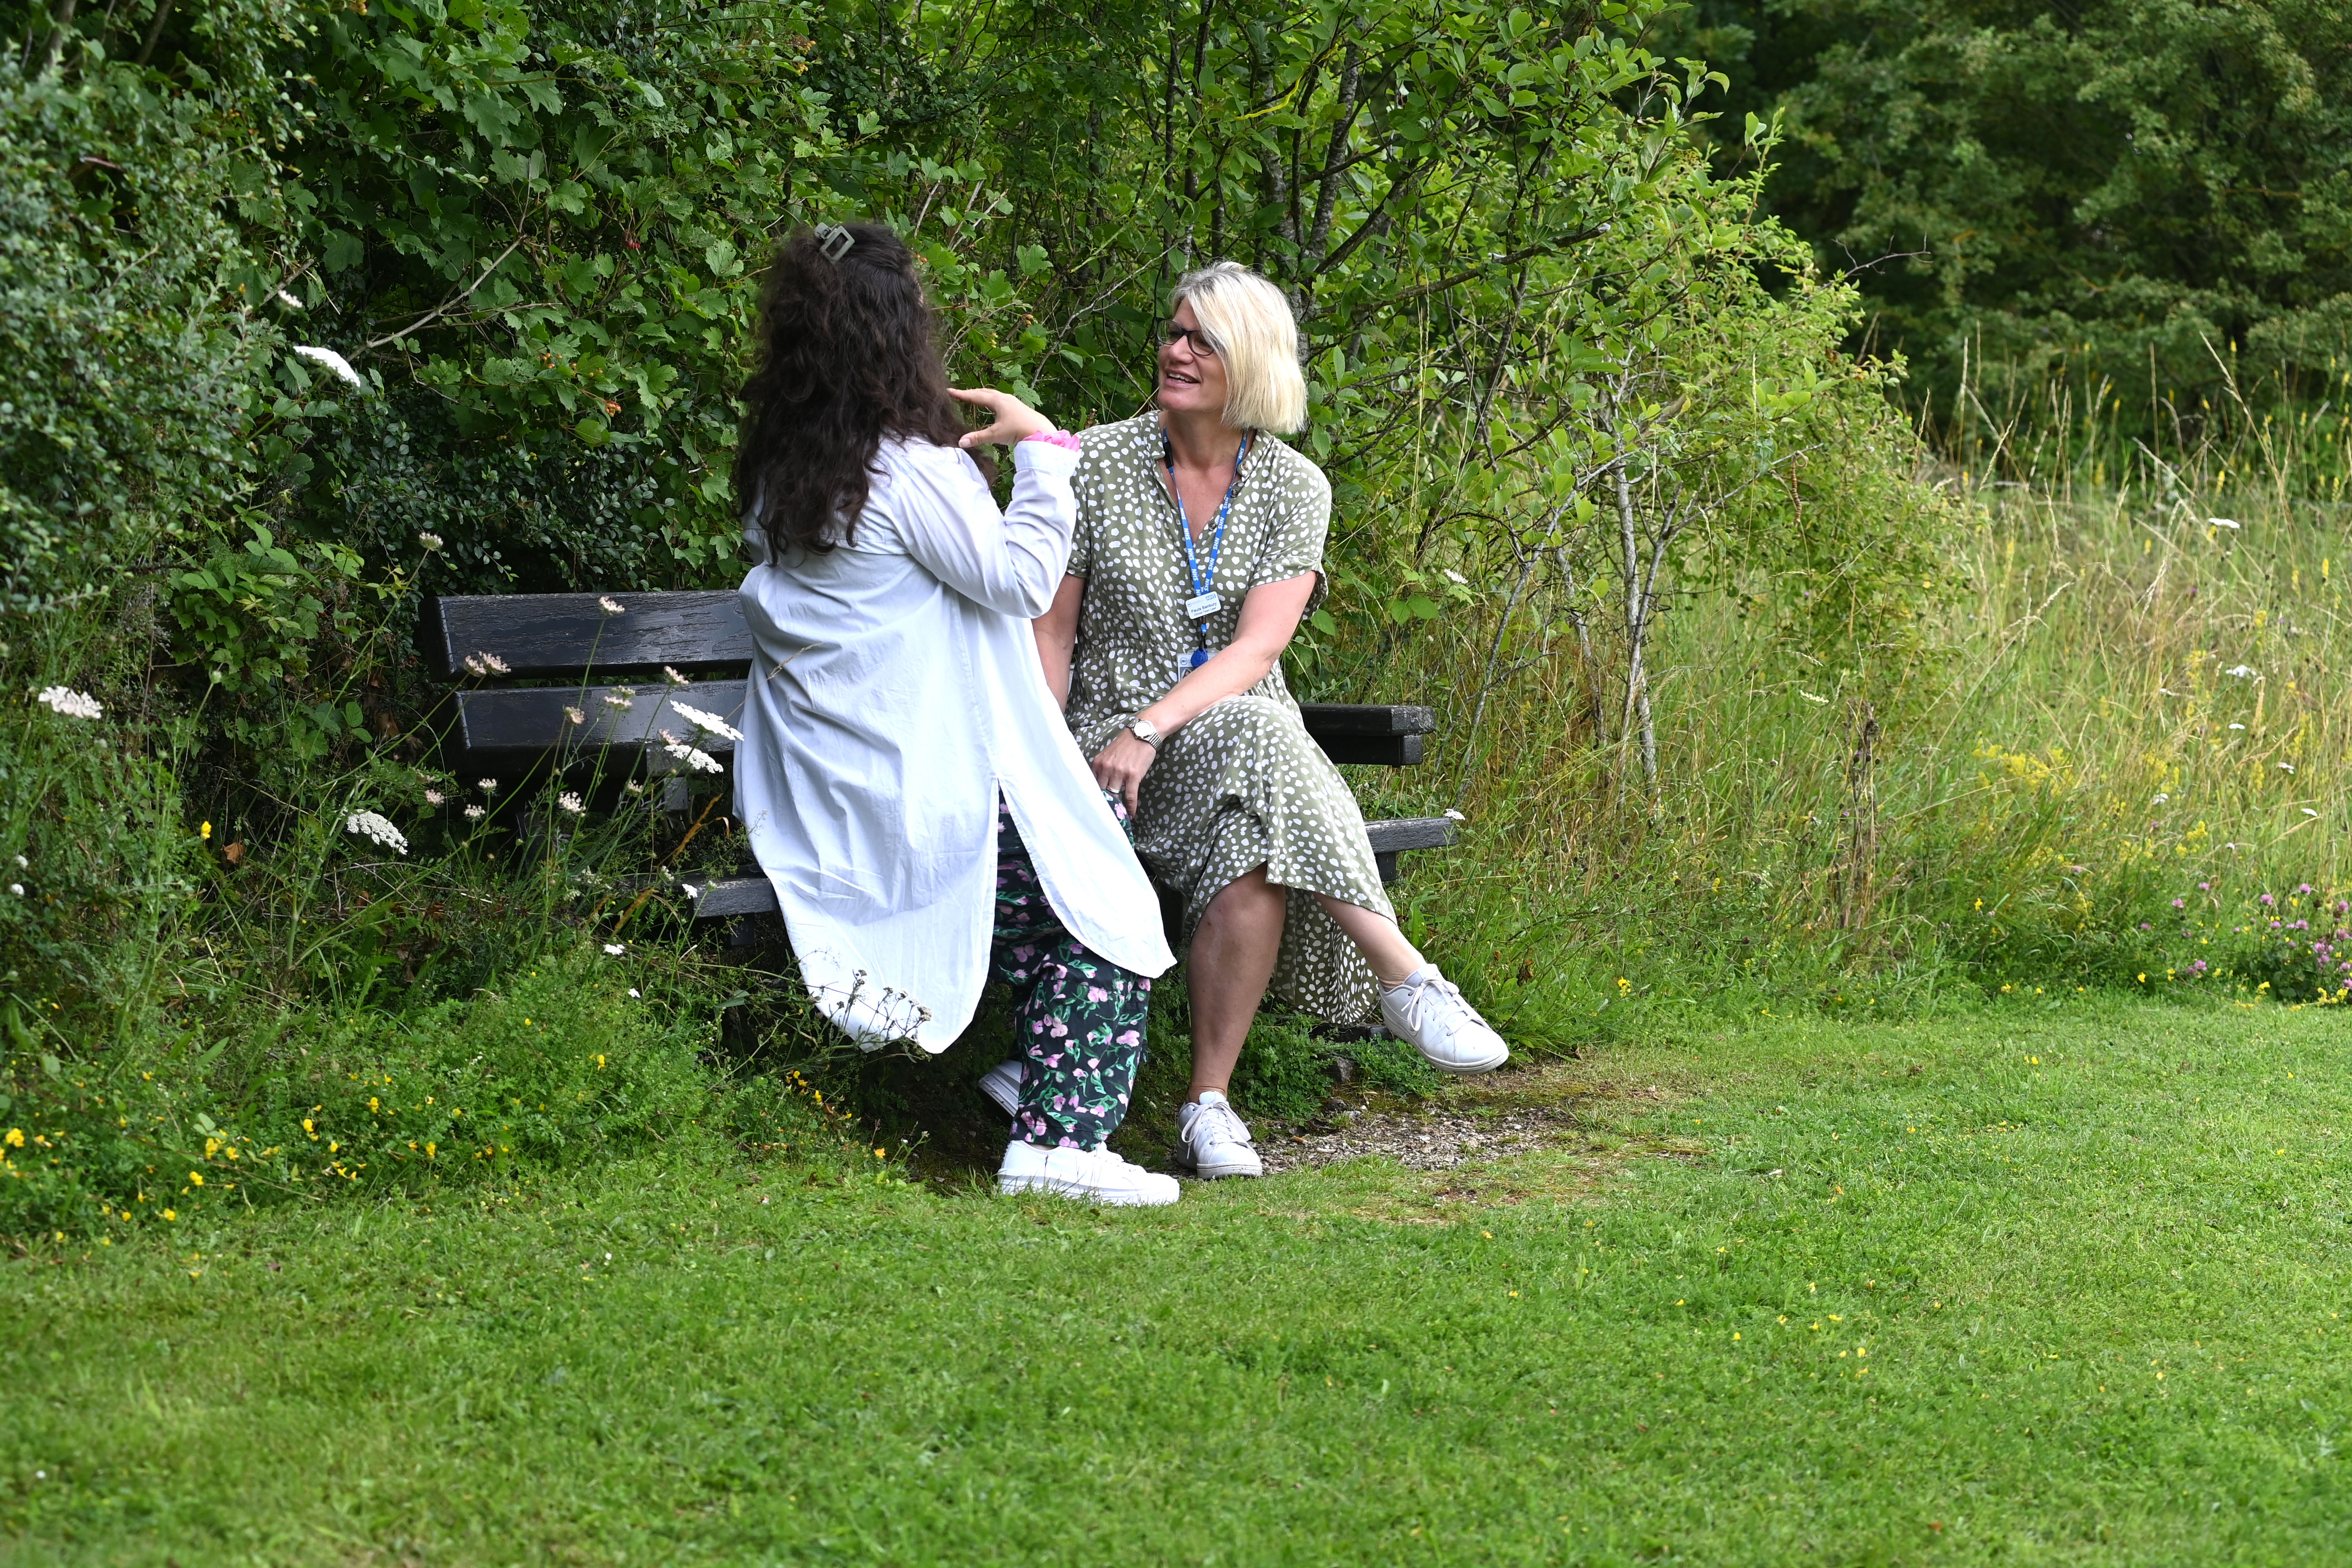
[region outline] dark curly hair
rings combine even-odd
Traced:
[[[952,447],[969,427],[948,389],[935,339],[933,316],[916,274],[914,252],[886,226],[855,222],[844,226],[855,243],[833,260],[810,229],[794,233],[776,252],[761,294],[761,360],[742,391],[745,412],[733,468],[738,513],[764,529],[772,561],[783,559],[792,545],[821,552],[851,541],[882,440],[892,436]]]

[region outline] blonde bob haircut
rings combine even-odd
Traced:
[[[1182,275],[1173,288],[1171,309],[1190,301],[1202,329],[1217,349],[1226,372],[1228,391],[1223,417],[1228,426],[1288,435],[1305,425],[1308,400],[1299,363],[1298,334],[1290,306],[1281,290],[1265,278],[1234,261],[1223,260]]]

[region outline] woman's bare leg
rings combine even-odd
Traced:
[[[1197,1101],[1203,1091],[1228,1092],[1234,1070],[1276,965],[1286,911],[1286,889],[1270,883],[1262,864],[1229,884],[1213,897],[1195,930],[1186,964],[1192,1027],[1192,1070],[1187,1101]]]
[[[1326,895],[1317,895],[1322,906],[1363,955],[1380,984],[1391,987],[1399,984],[1425,964],[1425,958],[1403,934],[1393,918]]]

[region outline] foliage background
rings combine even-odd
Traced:
[[[2159,112],[2204,127],[2181,18],[2113,7],[2067,29],[1968,15],[1307,3],[1257,8],[898,6],[121,0],[99,14],[16,3],[0,69],[0,322],[14,357],[0,455],[5,819],[24,891],[0,900],[1,1124],[50,1142],[13,1146],[0,1229],[129,1223],[152,1206],[316,1190],[324,1164],[228,1189],[173,1175],[310,1146],[372,1078],[425,1085],[438,1117],[486,1094],[569,1108],[528,1155],[695,1123],[756,1130],[767,1101],[730,1067],[817,1046],[804,1010],[696,945],[668,897],[625,918],[615,877],[733,863],[728,824],[628,806],[558,839],[517,837],[515,806],[441,773],[412,633],[425,593],[727,585],[738,573],[725,483],[761,258],[793,226],[855,214],[894,222],[922,251],[958,378],[1013,388],[1074,426],[1130,414],[1148,395],[1146,327],[1175,271],[1216,255],[1250,260],[1289,289],[1306,328],[1315,455],[1334,479],[1333,595],[1292,650],[1294,679],[1317,696],[1437,702],[1444,742],[1429,767],[1355,779],[1370,816],[1465,811],[1468,844],[1405,884],[1411,928],[1530,1049],[1564,1047],[1668,1007],[1927,1006],[2020,985],[2192,984],[2234,994],[2336,995],[2324,931],[2291,953],[2255,894],[2333,899],[2335,841],[2296,834],[2344,810],[2333,658],[2345,426],[2313,353],[2340,292],[2325,19],[2233,11],[2314,55],[2264,55],[2219,112],[2273,115],[2222,162],[2141,113],[2124,158],[2092,92],[2091,129],[1938,160],[1950,123],[2016,129],[2002,97],[2134,37]],[[1969,225],[1997,207],[2011,238],[1847,277],[1821,257],[1875,224]],[[625,973],[559,1058],[516,1052],[504,998]],[[376,1098],[369,1180],[455,1182],[457,1134],[389,1138]],[[1304,1106],[1304,1036],[1273,1023],[1263,1088]],[[2225,225],[2192,200],[2256,178],[2301,200],[2232,201]],[[2168,381],[2147,402],[2099,366],[2147,353]],[[103,701],[95,724],[30,700],[58,683]],[[600,1100],[590,1058],[635,1063],[621,1100]],[[360,810],[399,825],[397,852],[346,830]],[[2182,234],[2227,239],[2184,272]]]

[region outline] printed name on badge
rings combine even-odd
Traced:
[[[1186,618],[1199,620],[1216,614],[1222,606],[1222,599],[1220,595],[1213,591],[1199,595],[1186,601],[1184,606]]]

